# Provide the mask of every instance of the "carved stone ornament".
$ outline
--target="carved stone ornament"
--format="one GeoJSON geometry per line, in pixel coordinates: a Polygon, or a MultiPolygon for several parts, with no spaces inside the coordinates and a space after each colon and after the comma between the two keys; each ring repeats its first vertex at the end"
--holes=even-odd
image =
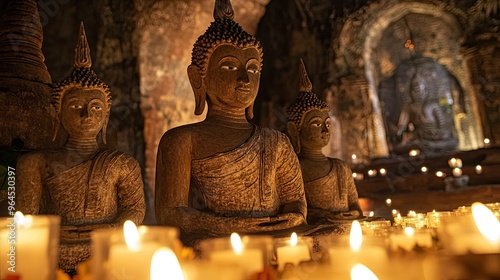
{"type": "Polygon", "coordinates": [[[194,45],[191,64],[188,68],[188,76],[194,92],[196,104],[195,114],[202,114],[206,103],[208,107],[207,117],[204,121],[171,129],[163,135],[158,150],[156,173],[156,216],[159,224],[180,227],[182,240],[188,244],[199,239],[228,236],[233,232],[248,234],[258,233],[278,234],[305,223],[306,204],[299,162],[286,135],[275,130],[255,126],[249,122],[253,115],[253,105],[258,91],[262,61],[262,49],[260,43],[233,20],[233,12],[229,1],[217,1],[215,5],[214,20],[204,34],[200,36],[194,45]]]}
{"type": "Polygon", "coordinates": [[[331,121],[329,115],[329,107],[312,92],[312,87],[304,65],[301,60],[299,80],[299,95],[293,104],[288,108],[287,113],[290,120],[287,127],[290,138],[298,155],[302,171],[308,208],[307,220],[309,224],[323,224],[342,220],[359,218],[363,215],[358,202],[358,194],[349,165],[340,159],[326,157],[322,152],[322,148],[329,144],[331,121]]]}
{"type": "Polygon", "coordinates": [[[90,68],[91,60],[84,28],[82,22],[76,52],[74,68],[69,76],[55,85],[52,97],[52,103],[59,117],[59,123],[68,135],[68,140],[62,149],[33,152],[20,157],[17,166],[18,177],[17,186],[18,196],[17,209],[26,214],[36,214],[57,215],[61,217],[61,228],[59,260],[60,268],[71,274],[75,273],[75,266],[90,256],[90,231],[101,228],[115,228],[121,226],[127,220],[131,220],[138,224],[142,223],[145,212],[144,190],[140,167],[134,158],[119,151],[98,148],[96,137],[101,132],[103,136],[103,142],[111,104],[111,94],[108,88],[90,68]]]}

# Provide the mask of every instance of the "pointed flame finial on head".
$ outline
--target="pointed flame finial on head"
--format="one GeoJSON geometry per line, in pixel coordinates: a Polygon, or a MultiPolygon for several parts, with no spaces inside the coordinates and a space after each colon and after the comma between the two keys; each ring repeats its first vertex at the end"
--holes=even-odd
{"type": "Polygon", "coordinates": [[[75,49],[75,56],[74,67],[77,68],[90,68],[92,64],[91,60],[90,51],[90,50],[86,36],[86,35],[83,22],[83,20],[80,25],[79,37],[76,48],[75,49]]]}
{"type": "Polygon", "coordinates": [[[312,92],[312,84],[308,76],[306,68],[302,59],[300,59],[299,74],[299,91],[300,93],[307,92],[312,92]]]}
{"type": "Polygon", "coordinates": [[[235,20],[234,19],[234,13],[230,0],[216,0],[214,10],[214,18],[215,20],[228,18],[227,19],[235,20]]]}

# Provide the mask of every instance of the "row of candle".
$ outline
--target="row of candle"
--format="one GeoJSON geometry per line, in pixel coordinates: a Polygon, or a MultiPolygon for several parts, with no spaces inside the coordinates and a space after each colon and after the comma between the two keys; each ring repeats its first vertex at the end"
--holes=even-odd
{"type": "MultiPolygon", "coordinates": [[[[312,253],[312,239],[308,237],[299,237],[294,233],[290,238],[274,239],[264,236],[245,236],[241,238],[235,233],[230,238],[208,240],[201,243],[200,248],[205,261],[201,262],[177,262],[176,252],[178,256],[178,232],[177,228],[136,226],[131,222],[126,222],[123,231],[111,230],[98,230],[93,233],[92,238],[94,253],[93,261],[94,265],[93,273],[94,279],[119,279],[126,276],[132,279],[166,279],[167,272],[171,279],[208,279],[209,270],[220,279],[248,279],[265,270],[266,265],[275,264],[280,272],[288,263],[297,266],[302,262],[316,260],[312,253]],[[202,267],[205,271],[199,272],[202,267]]],[[[331,267],[328,271],[342,275],[352,271],[360,271],[359,263],[364,265],[361,271],[373,270],[375,274],[384,273],[381,269],[387,266],[388,260],[387,244],[391,250],[412,251],[415,246],[432,248],[434,243],[430,232],[406,225],[404,231],[391,227],[389,221],[360,222],[354,221],[351,228],[348,247],[345,236],[327,236],[320,240],[320,247],[327,251],[331,267]],[[362,234],[366,229],[385,228],[391,228],[386,239],[374,239],[362,234]],[[374,241],[385,240],[380,243],[374,241]]],[[[499,203],[485,205],[476,203],[469,207],[461,207],[455,211],[461,215],[442,215],[453,219],[444,219],[439,231],[440,239],[450,252],[455,254],[474,253],[500,253],[500,223],[490,209],[500,209],[499,203]]],[[[40,279],[53,279],[54,265],[56,261],[53,256],[47,257],[50,252],[57,252],[53,237],[58,235],[58,220],[35,227],[34,221],[46,218],[42,216],[27,216],[28,223],[16,222],[17,228],[16,246],[17,262],[16,273],[22,273],[23,280],[40,279]],[[30,268],[22,268],[24,264],[29,264],[30,268]],[[29,248],[29,253],[20,253],[29,248]]],[[[2,242],[8,239],[9,232],[2,227],[0,231],[2,242]]],[[[407,218],[421,218],[425,215],[411,212],[407,218]]],[[[429,212],[426,217],[438,216],[441,212],[429,212]]],[[[2,257],[9,255],[2,245],[2,257]]],[[[2,264],[9,260],[2,259],[2,264]]],[[[6,273],[3,269],[2,276],[6,273]]]]}
{"type": "MultiPolygon", "coordinates": [[[[454,177],[458,177],[462,176],[462,169],[463,163],[461,159],[457,158],[452,158],[448,160],[448,164],[452,169],[452,174],[454,177]]],[[[366,172],[368,177],[376,177],[378,174],[383,177],[387,175],[387,171],[384,167],[379,169],[371,169],[366,172]]],[[[354,172],[352,176],[357,180],[364,180],[364,173],[354,172]]],[[[479,175],[483,173],[483,167],[480,165],[476,165],[474,169],[475,173],[479,175]]],[[[446,173],[442,171],[438,171],[435,173],[437,177],[446,177],[446,173]]],[[[426,174],[430,170],[425,166],[421,166],[420,169],[422,173],[426,174]]],[[[358,158],[354,153],[352,156],[353,159],[358,158]]],[[[415,152],[412,154],[420,154],[415,152]]]]}

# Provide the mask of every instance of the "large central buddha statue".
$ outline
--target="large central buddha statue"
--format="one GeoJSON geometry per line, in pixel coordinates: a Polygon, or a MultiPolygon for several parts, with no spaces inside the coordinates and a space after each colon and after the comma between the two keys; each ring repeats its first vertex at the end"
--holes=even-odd
{"type": "Polygon", "coordinates": [[[213,21],[204,34],[197,39],[192,52],[192,62],[186,70],[195,95],[195,114],[202,115],[206,102],[208,109],[205,121],[171,129],[164,134],[159,144],[156,171],[156,216],[159,224],[180,227],[183,241],[189,243],[195,239],[227,236],[233,232],[246,233],[271,233],[305,223],[306,204],[299,162],[286,135],[271,129],[258,127],[249,122],[253,115],[253,105],[258,91],[263,54],[261,45],[255,38],[244,31],[240,25],[233,20],[233,11],[229,1],[216,0],[213,21]]]}
{"type": "Polygon", "coordinates": [[[17,209],[25,214],[57,215],[61,217],[59,263],[60,268],[71,274],[76,273],[76,266],[91,255],[90,234],[93,230],[104,228],[118,228],[127,220],[131,220],[138,224],[142,223],[145,213],[145,203],[141,170],[137,161],[132,157],[119,151],[100,148],[97,142],[97,137],[100,132],[103,142],[106,143],[106,130],[111,104],[111,93],[109,88],[94,72],[91,68],[90,52],[82,23],[76,51],[74,68],[68,77],[55,85],[52,97],[52,104],[58,114],[58,122],[69,136],[63,148],[55,150],[36,151],[22,156],[17,163],[17,209]]]}

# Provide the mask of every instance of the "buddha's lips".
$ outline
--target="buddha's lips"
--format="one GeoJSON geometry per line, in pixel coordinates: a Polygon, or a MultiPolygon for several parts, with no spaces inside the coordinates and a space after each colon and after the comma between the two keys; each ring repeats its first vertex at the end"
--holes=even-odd
{"type": "Polygon", "coordinates": [[[244,87],[238,87],[237,86],[236,91],[245,93],[249,93],[250,92],[250,88],[244,87]]]}

